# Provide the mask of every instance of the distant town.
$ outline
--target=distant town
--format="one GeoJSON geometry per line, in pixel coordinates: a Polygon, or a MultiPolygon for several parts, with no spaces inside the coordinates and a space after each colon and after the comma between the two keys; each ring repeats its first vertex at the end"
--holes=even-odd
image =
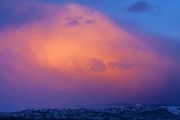
{"type": "Polygon", "coordinates": [[[1,112],[0,115],[0,120],[180,120],[180,107],[173,106],[149,105],[135,104],[137,105],[132,105],[122,106],[124,105],[118,106],[109,106],[93,108],[86,108],[88,107],[80,108],[76,108],[50,109],[28,109],[23,111],[15,112],[1,112]]]}

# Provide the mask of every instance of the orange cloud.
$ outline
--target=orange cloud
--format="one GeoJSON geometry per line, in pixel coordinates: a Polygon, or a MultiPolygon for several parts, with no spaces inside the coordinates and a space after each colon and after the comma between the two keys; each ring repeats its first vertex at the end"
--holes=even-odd
{"type": "MultiPolygon", "coordinates": [[[[66,92],[81,91],[86,86],[90,85],[90,91],[95,92],[98,94],[110,94],[118,98],[119,94],[129,94],[129,96],[135,95],[143,90],[152,91],[158,89],[161,84],[163,78],[173,61],[166,59],[162,64],[161,59],[162,55],[159,54],[143,41],[144,38],[138,37],[116,25],[113,21],[103,14],[92,9],[76,4],[69,4],[59,7],[52,5],[46,9],[43,15],[43,19],[22,26],[18,28],[10,28],[3,32],[1,32],[0,45],[0,56],[1,64],[5,64],[12,71],[1,73],[13,84],[25,87],[38,84],[48,88],[62,90],[66,92]],[[97,85],[100,90],[97,90],[97,85]],[[153,89],[149,87],[154,87],[153,89]]],[[[88,89],[83,91],[88,94],[88,89]]]]}

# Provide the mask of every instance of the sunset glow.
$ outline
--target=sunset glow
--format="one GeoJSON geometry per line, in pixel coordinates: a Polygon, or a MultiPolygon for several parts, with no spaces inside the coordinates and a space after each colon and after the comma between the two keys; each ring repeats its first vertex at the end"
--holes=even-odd
{"type": "MultiPolygon", "coordinates": [[[[151,99],[164,88],[169,71],[178,70],[180,65],[171,57],[155,49],[152,44],[145,41],[151,39],[145,36],[126,29],[120,25],[117,24],[114,20],[104,13],[93,8],[84,5],[73,3],[69,3],[60,5],[52,4],[43,4],[39,2],[35,4],[27,4],[31,7],[38,9],[38,13],[41,19],[21,25],[17,27],[8,27],[0,32],[0,77],[6,80],[7,87],[6,91],[9,95],[6,99],[10,100],[11,99],[19,100],[18,95],[22,95],[26,96],[22,102],[22,106],[26,104],[37,106],[43,106],[45,104],[50,106],[76,104],[84,104],[105,103],[121,101],[131,102],[138,101],[148,101],[146,98],[146,93],[151,99]],[[38,102],[41,98],[47,99],[42,104],[38,102]],[[49,98],[44,97],[46,92],[49,98]],[[61,105],[57,102],[55,101],[61,101],[61,105]],[[27,97],[29,102],[25,102],[27,97]],[[29,98],[26,93],[30,94],[29,98]],[[37,102],[31,102],[30,100],[35,101],[37,102]],[[37,93],[34,91],[40,91],[37,93]]],[[[20,14],[23,10],[27,10],[23,6],[16,8],[16,12],[20,14]]]]}

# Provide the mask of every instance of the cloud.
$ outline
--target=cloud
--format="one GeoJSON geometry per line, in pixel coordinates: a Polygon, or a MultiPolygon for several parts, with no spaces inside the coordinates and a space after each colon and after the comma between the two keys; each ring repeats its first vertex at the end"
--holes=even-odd
{"type": "Polygon", "coordinates": [[[91,24],[95,23],[95,20],[89,19],[85,19],[81,16],[71,16],[73,17],[69,17],[65,18],[67,22],[67,24],[66,22],[67,26],[73,26],[71,27],[76,26],[82,24],[91,24]]]}
{"type": "Polygon", "coordinates": [[[126,70],[132,67],[132,65],[126,61],[123,61],[119,62],[110,62],[108,63],[109,67],[109,68],[113,69],[126,70]]]}
{"type": "MultiPolygon", "coordinates": [[[[122,71],[127,70],[132,68],[134,66],[130,63],[127,63],[129,62],[124,60],[120,61],[116,61],[118,62],[111,61],[107,63],[105,63],[101,60],[96,58],[91,58],[89,61],[89,69],[90,71],[99,72],[109,71],[113,70],[116,71],[120,70],[122,71]]],[[[135,62],[134,64],[136,64],[135,62]]]]}
{"type": "Polygon", "coordinates": [[[104,62],[98,59],[93,58],[91,59],[90,60],[90,68],[88,68],[92,71],[97,71],[102,72],[106,70],[106,65],[103,63],[104,62]]]}
{"type": "Polygon", "coordinates": [[[133,12],[138,13],[152,11],[156,8],[148,2],[144,0],[143,0],[141,1],[140,1],[136,3],[135,3],[127,8],[128,13],[129,12],[133,12]]]}
{"type": "Polygon", "coordinates": [[[31,22],[27,22],[17,27],[8,27],[4,30],[0,32],[0,76],[7,82],[4,91],[8,96],[1,96],[7,101],[6,105],[10,108],[19,106],[23,108],[29,107],[58,106],[76,104],[83,104],[123,102],[132,102],[140,100],[145,102],[146,100],[143,96],[144,94],[149,95],[150,99],[162,89],[166,81],[164,81],[169,75],[169,71],[174,71],[178,64],[166,54],[161,54],[145,41],[147,38],[143,36],[132,33],[120,27],[104,14],[90,8],[76,4],[64,4],[58,6],[54,4],[44,4],[37,2],[35,5],[33,2],[31,6],[26,5],[18,9],[18,11],[24,10],[28,13],[33,9],[40,9],[40,19],[31,22]],[[161,58],[165,56],[166,58],[162,63],[161,58]]]}

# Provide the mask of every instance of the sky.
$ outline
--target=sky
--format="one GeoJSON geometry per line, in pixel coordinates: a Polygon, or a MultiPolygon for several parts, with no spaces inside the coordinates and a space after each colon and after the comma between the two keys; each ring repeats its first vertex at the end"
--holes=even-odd
{"type": "Polygon", "coordinates": [[[1,0],[0,3],[0,107],[0,111],[13,111],[31,108],[51,108],[77,106],[83,106],[103,104],[126,103],[167,104],[170,105],[180,105],[180,53],[180,13],[179,0],[95,0],[5,0],[1,0]]]}

